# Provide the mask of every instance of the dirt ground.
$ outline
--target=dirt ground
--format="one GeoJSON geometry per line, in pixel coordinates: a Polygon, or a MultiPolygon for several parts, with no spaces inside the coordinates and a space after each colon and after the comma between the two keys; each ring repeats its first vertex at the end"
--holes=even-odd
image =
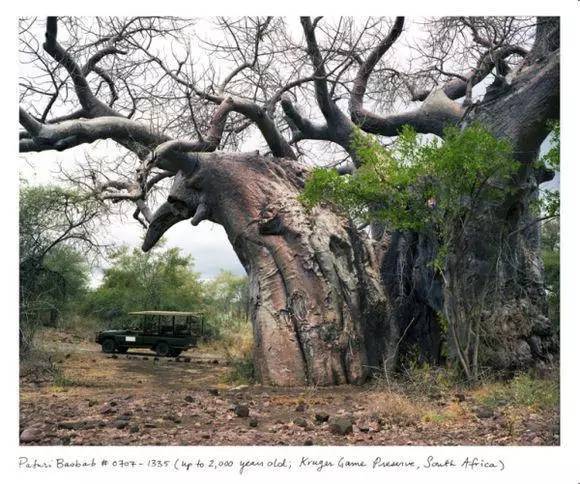
{"type": "Polygon", "coordinates": [[[559,445],[559,420],[557,408],[536,408],[532,405],[500,404],[482,407],[479,390],[413,396],[394,391],[384,384],[371,383],[363,387],[308,388],[288,389],[228,383],[231,370],[220,355],[192,349],[178,358],[156,358],[152,352],[132,350],[126,355],[108,355],[101,353],[99,346],[69,335],[52,331],[44,336],[44,346],[61,370],[57,377],[22,376],[20,394],[20,437],[22,445],[559,445]]]}

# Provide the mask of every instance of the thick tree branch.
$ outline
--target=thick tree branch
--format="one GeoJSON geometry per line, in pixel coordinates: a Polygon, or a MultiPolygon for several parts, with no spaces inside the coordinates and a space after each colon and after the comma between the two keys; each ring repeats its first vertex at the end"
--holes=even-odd
{"type": "Polygon", "coordinates": [[[403,125],[410,125],[417,131],[421,133],[432,133],[442,135],[445,125],[458,123],[464,112],[460,106],[449,99],[442,90],[436,90],[431,93],[420,108],[399,114],[380,116],[364,108],[363,101],[370,75],[381,58],[393,44],[401,34],[404,23],[403,17],[398,17],[392,29],[382,42],[372,51],[359,68],[356,78],[349,105],[352,121],[366,132],[388,136],[396,136],[403,125]]]}
{"type": "MultiPolygon", "coordinates": [[[[527,50],[519,46],[513,46],[509,45],[495,49],[491,49],[483,54],[475,68],[471,69],[460,77],[455,77],[444,84],[441,88],[448,98],[454,100],[465,96],[469,86],[473,87],[478,84],[486,78],[498,64],[498,62],[502,63],[508,57],[512,55],[517,55],[524,57],[528,54],[527,50]]],[[[412,91],[412,101],[424,101],[432,90],[423,89],[418,91],[412,91]]]]}
{"type": "Polygon", "coordinates": [[[20,139],[20,152],[53,150],[62,151],[86,143],[90,143],[102,139],[112,139],[121,143],[135,142],[141,144],[150,149],[160,143],[167,140],[166,136],[154,132],[148,128],[136,122],[122,117],[110,116],[104,116],[92,119],[82,119],[66,121],[54,124],[42,124],[32,118],[22,107],[20,113],[20,122],[30,135],[30,139],[20,139]]]}
{"type": "Polygon", "coordinates": [[[314,73],[313,73],[316,97],[319,108],[326,119],[332,119],[336,114],[337,108],[333,100],[331,100],[328,88],[326,71],[322,55],[319,48],[315,33],[316,24],[311,21],[310,17],[301,17],[300,19],[303,29],[307,45],[307,52],[313,65],[314,73]]]}
{"type": "Polygon", "coordinates": [[[46,33],[45,36],[46,40],[43,46],[45,51],[66,69],[72,79],[76,94],[82,107],[85,111],[90,112],[101,104],[99,100],[95,97],[90,88],[86,79],[86,76],[81,68],[68,52],[57,42],[57,34],[58,30],[57,21],[57,17],[47,17],[46,33]]]}
{"type": "MultiPolygon", "coordinates": [[[[232,103],[232,110],[246,117],[256,124],[262,134],[274,156],[294,159],[297,157],[291,147],[279,131],[274,122],[266,110],[254,102],[234,96],[228,96],[232,103]]],[[[216,104],[220,104],[226,99],[226,95],[214,95],[201,90],[193,83],[177,75],[164,65],[162,60],[144,50],[147,55],[162,68],[169,77],[179,84],[186,87],[200,98],[204,99],[216,104]]]]}
{"type": "Polygon", "coordinates": [[[281,105],[284,111],[284,112],[291,122],[293,126],[302,135],[303,139],[324,140],[331,140],[331,136],[327,125],[317,124],[312,123],[311,121],[303,117],[297,110],[288,96],[282,96],[281,105]]]}
{"type": "Polygon", "coordinates": [[[316,26],[323,17],[316,17],[313,22],[309,17],[300,17],[307,45],[307,52],[314,69],[313,78],[317,103],[327,123],[326,127],[314,125],[303,120],[292,106],[288,98],[283,106],[284,111],[297,127],[300,125],[308,131],[302,131],[301,135],[303,138],[324,139],[337,143],[350,153],[351,134],[354,127],[351,121],[339,108],[329,92],[328,85],[328,75],[315,33],[316,26]]]}
{"type": "Polygon", "coordinates": [[[356,112],[363,109],[363,101],[369,78],[378,62],[382,57],[390,48],[400,36],[403,30],[404,24],[404,17],[397,17],[394,24],[389,33],[371,52],[367,58],[362,63],[359,68],[353,84],[351,95],[349,108],[351,112],[356,112]]]}

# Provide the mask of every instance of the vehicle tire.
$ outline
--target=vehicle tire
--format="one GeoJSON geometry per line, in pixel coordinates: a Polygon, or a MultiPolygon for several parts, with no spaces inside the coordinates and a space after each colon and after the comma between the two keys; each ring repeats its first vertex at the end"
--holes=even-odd
{"type": "Polygon", "coordinates": [[[116,348],[116,344],[114,340],[112,339],[105,339],[102,343],[102,352],[107,353],[112,353],[114,352],[116,348]]]}
{"type": "Polygon", "coordinates": [[[176,349],[171,349],[169,355],[169,356],[174,357],[178,357],[182,352],[182,350],[176,349]]]}
{"type": "Polygon", "coordinates": [[[128,349],[128,347],[118,347],[117,350],[117,352],[123,354],[127,353],[128,349]]]}
{"type": "Polygon", "coordinates": [[[165,342],[159,342],[156,346],[155,350],[157,355],[162,357],[169,356],[170,354],[170,349],[169,345],[165,342]]]}

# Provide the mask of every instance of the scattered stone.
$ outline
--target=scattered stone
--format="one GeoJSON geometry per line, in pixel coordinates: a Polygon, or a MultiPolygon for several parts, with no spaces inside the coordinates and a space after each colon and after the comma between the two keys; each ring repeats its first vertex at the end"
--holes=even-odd
{"type": "Polygon", "coordinates": [[[185,363],[189,363],[191,362],[191,358],[189,357],[184,357],[183,360],[185,363]]]}
{"type": "Polygon", "coordinates": [[[236,416],[241,417],[248,417],[250,412],[249,411],[249,407],[243,404],[239,404],[234,407],[234,412],[236,416]]]}
{"type": "Polygon", "coordinates": [[[210,439],[211,435],[207,433],[203,433],[205,434],[202,434],[202,438],[205,439],[210,439]]]}
{"type": "Polygon", "coordinates": [[[360,432],[364,433],[368,433],[370,431],[370,427],[369,426],[365,424],[360,424],[362,425],[357,425],[358,428],[360,432]]]}
{"type": "Polygon", "coordinates": [[[210,388],[208,391],[210,395],[217,396],[219,395],[219,391],[218,390],[214,388],[210,388]]]}
{"type": "Polygon", "coordinates": [[[455,396],[458,402],[463,402],[467,399],[466,398],[465,394],[461,393],[456,393],[455,396]]]}
{"type": "Polygon", "coordinates": [[[118,429],[123,429],[127,427],[128,423],[128,421],[124,419],[118,419],[120,420],[116,420],[113,422],[113,426],[118,429]]]}
{"type": "Polygon", "coordinates": [[[475,414],[478,418],[483,419],[492,418],[494,415],[494,411],[491,409],[487,407],[478,407],[473,410],[475,414]]]}
{"type": "Polygon", "coordinates": [[[65,355],[65,359],[69,359],[71,356],[71,354],[69,353],[65,355]]]}
{"type": "Polygon", "coordinates": [[[101,408],[100,413],[104,415],[112,414],[117,412],[117,409],[112,406],[111,405],[106,403],[101,408]]]}
{"type": "Polygon", "coordinates": [[[146,428],[156,428],[157,426],[158,425],[152,422],[147,422],[149,423],[145,423],[144,426],[146,428]]]}
{"type": "Polygon", "coordinates": [[[98,402],[97,400],[92,400],[92,399],[88,401],[88,406],[91,407],[95,406],[98,402]]]}
{"type": "Polygon", "coordinates": [[[300,417],[293,419],[293,423],[298,426],[303,428],[307,428],[308,427],[308,423],[304,418],[300,417]]]}
{"type": "Polygon", "coordinates": [[[304,446],[312,446],[313,444],[313,440],[311,439],[307,439],[306,441],[305,439],[304,446]]]}
{"type": "Polygon", "coordinates": [[[138,425],[134,424],[129,429],[130,433],[135,433],[139,432],[140,429],[138,425]]]}
{"type": "Polygon", "coordinates": [[[37,441],[41,439],[42,437],[42,433],[40,429],[34,428],[26,428],[20,435],[20,441],[24,443],[28,443],[37,441]]]}
{"type": "Polygon", "coordinates": [[[299,402],[295,409],[296,412],[303,412],[306,410],[306,406],[305,402],[301,401],[302,402],[299,402]]]}
{"type": "Polygon", "coordinates": [[[109,404],[112,408],[113,407],[117,406],[117,402],[116,401],[113,401],[109,402],[109,404]]]}
{"type": "Polygon", "coordinates": [[[85,422],[83,421],[64,421],[66,422],[61,422],[58,424],[58,428],[62,429],[73,430],[77,430],[81,429],[85,427],[85,422]]]}
{"type": "Polygon", "coordinates": [[[256,428],[258,426],[258,422],[257,418],[253,417],[249,420],[249,426],[253,428],[256,428]]]}
{"type": "Polygon", "coordinates": [[[194,398],[190,395],[188,395],[185,397],[185,401],[189,403],[193,403],[194,402],[194,398]]]}
{"type": "Polygon", "coordinates": [[[149,360],[149,358],[145,356],[146,357],[142,357],[142,360],[147,361],[149,360]]]}
{"type": "Polygon", "coordinates": [[[331,433],[337,435],[344,435],[349,434],[353,432],[353,428],[352,421],[350,418],[341,417],[337,417],[332,420],[329,427],[331,433]]]}
{"type": "Polygon", "coordinates": [[[324,412],[318,412],[315,414],[315,418],[316,422],[321,423],[327,422],[329,419],[329,414],[328,414],[324,412]]]}
{"type": "Polygon", "coordinates": [[[212,362],[212,364],[217,365],[219,364],[219,361],[216,359],[215,358],[212,362]]]}
{"type": "Polygon", "coordinates": [[[171,414],[169,414],[164,416],[165,419],[173,422],[177,424],[179,424],[182,422],[180,418],[178,416],[171,414]]]}

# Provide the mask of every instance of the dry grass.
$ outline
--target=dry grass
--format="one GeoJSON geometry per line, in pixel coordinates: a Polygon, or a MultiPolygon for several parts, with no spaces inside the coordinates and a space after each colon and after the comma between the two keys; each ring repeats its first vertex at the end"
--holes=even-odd
{"type": "Polygon", "coordinates": [[[421,420],[422,416],[427,412],[431,411],[431,407],[422,402],[415,401],[403,394],[386,389],[379,392],[377,391],[373,392],[372,396],[369,400],[369,411],[379,416],[387,423],[402,426],[411,425],[421,420]]]}
{"type": "Polygon", "coordinates": [[[249,323],[241,323],[235,322],[220,329],[220,333],[218,338],[201,344],[199,349],[203,352],[217,353],[223,355],[231,371],[227,377],[227,382],[248,383],[252,383],[255,379],[253,359],[253,339],[252,328],[249,323]]]}

